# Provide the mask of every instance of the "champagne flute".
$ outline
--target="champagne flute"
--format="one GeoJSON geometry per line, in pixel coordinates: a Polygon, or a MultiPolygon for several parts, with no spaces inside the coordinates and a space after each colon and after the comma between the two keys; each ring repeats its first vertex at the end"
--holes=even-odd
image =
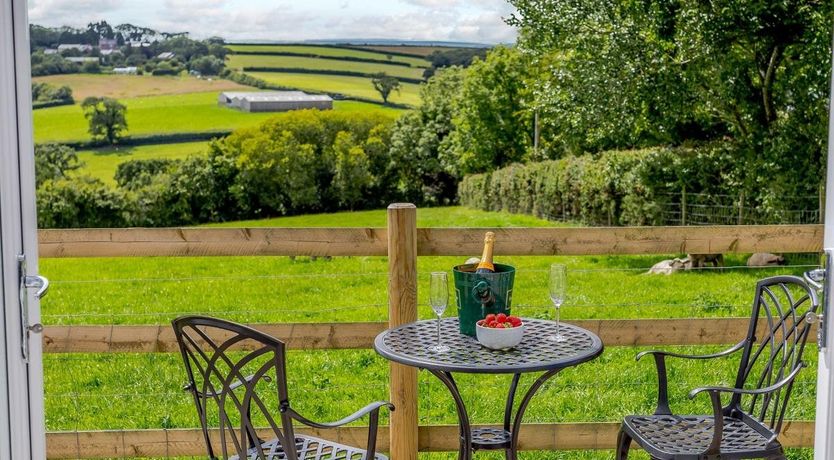
{"type": "Polygon", "coordinates": [[[447,272],[432,272],[430,280],[430,304],[432,309],[437,316],[437,344],[429,349],[436,353],[445,353],[451,350],[448,346],[441,344],[440,332],[441,320],[442,316],[446,309],[449,296],[447,272]]]}
{"type": "Polygon", "coordinates": [[[549,279],[549,294],[555,308],[556,330],[555,334],[548,337],[549,340],[557,342],[563,342],[567,340],[565,336],[560,333],[560,308],[565,299],[567,286],[566,271],[566,265],[555,263],[550,266],[549,279]]]}

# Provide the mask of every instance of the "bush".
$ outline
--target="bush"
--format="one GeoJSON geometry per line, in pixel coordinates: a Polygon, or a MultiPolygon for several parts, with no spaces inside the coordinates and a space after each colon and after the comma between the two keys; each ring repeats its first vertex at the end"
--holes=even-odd
{"type": "Polygon", "coordinates": [[[39,228],[100,228],[123,227],[128,224],[128,201],[124,193],[109,187],[100,180],[87,176],[69,179],[47,180],[37,191],[38,223],[39,228]]]}

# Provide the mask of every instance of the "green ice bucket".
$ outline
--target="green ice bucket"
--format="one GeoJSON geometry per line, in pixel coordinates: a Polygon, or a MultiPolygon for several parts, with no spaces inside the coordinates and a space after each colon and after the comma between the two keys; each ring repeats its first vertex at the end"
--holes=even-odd
{"type": "Polygon", "coordinates": [[[461,333],[475,337],[476,322],[491,313],[495,314],[500,313],[510,314],[515,268],[508,265],[494,264],[495,269],[494,273],[481,274],[475,273],[477,264],[467,264],[454,267],[453,272],[460,329],[461,333]]]}

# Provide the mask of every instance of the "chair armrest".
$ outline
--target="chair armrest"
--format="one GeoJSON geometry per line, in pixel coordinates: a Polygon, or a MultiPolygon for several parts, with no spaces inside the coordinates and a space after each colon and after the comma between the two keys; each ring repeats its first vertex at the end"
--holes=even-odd
{"type": "Polygon", "coordinates": [[[656,356],[661,355],[679,358],[690,359],[710,359],[727,356],[740,350],[744,347],[746,340],[743,340],[726,350],[717,353],[704,355],[689,355],[670,352],[659,350],[649,350],[638,353],[635,359],[638,361],[644,356],[651,354],[656,356]]]}
{"type": "MultiPolygon", "coordinates": [[[[721,393],[743,394],[754,395],[762,395],[774,392],[791,383],[798,374],[800,370],[806,366],[805,362],[800,362],[800,364],[785,378],[771,386],[759,389],[744,389],[714,386],[710,387],[703,387],[692,390],[689,394],[690,399],[703,392],[708,393],[713,408],[714,424],[713,440],[707,450],[701,454],[707,457],[711,457],[720,454],[720,450],[721,440],[723,436],[723,409],[720,397],[721,393]]],[[[773,437],[774,439],[780,430],[779,425],[773,429],[773,437]]]]}
{"type": "Polygon", "coordinates": [[[714,386],[706,387],[700,387],[693,390],[689,393],[690,400],[700,393],[704,392],[717,393],[728,393],[754,395],[763,395],[775,392],[792,382],[802,368],[807,367],[807,363],[801,362],[790,374],[780,381],[770,386],[758,389],[754,389],[734,388],[714,386]]]}
{"type": "Polygon", "coordinates": [[[356,412],[344,418],[334,422],[324,423],[314,422],[303,416],[288,406],[286,410],[292,418],[307,426],[323,429],[339,427],[363,417],[374,412],[378,412],[381,408],[386,407],[391,411],[393,411],[394,407],[390,402],[379,401],[369,404],[356,412]]]}
{"type": "Polygon", "coordinates": [[[668,382],[665,359],[667,356],[679,358],[692,359],[709,359],[727,356],[743,348],[747,341],[744,340],[724,351],[718,353],[706,355],[688,355],[657,350],[647,350],[636,355],[636,361],[647,355],[651,355],[654,357],[658,376],[658,395],[656,408],[654,414],[657,415],[672,415],[668,400],[668,382]]]}

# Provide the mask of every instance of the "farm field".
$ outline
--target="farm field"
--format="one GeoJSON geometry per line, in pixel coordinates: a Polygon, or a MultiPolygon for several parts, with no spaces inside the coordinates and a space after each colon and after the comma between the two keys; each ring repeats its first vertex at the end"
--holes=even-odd
{"type": "Polygon", "coordinates": [[[383,72],[391,76],[415,79],[422,79],[423,72],[422,68],[364,62],[344,61],[306,57],[266,55],[229,55],[227,65],[231,68],[242,69],[246,67],[260,67],[306,69],[314,71],[319,70],[328,70],[358,72],[368,74],[383,72]]]}
{"type": "MultiPolygon", "coordinates": [[[[128,135],[142,135],[187,132],[198,132],[222,129],[236,129],[242,127],[255,125],[277,114],[274,113],[249,113],[217,106],[217,92],[195,93],[122,99],[127,108],[128,135]]],[[[87,131],[88,125],[79,104],[68,106],[61,106],[34,111],[35,142],[52,142],[82,141],[90,139],[87,131]]],[[[352,101],[335,101],[334,110],[385,110],[390,112],[394,109],[352,101]]]]}
{"type": "MultiPolygon", "coordinates": [[[[387,317],[387,262],[385,257],[339,257],[329,261],[282,257],[42,259],[41,272],[52,280],[52,292],[42,302],[44,324],[166,324],[178,314],[200,312],[248,322],[384,321],[387,317]]],[[[726,271],[704,270],[665,276],[642,275],[649,265],[666,256],[501,257],[500,240],[496,243],[496,260],[517,266],[513,312],[530,317],[552,316],[546,286],[547,266],[557,260],[569,265],[569,294],[562,311],[564,321],[583,318],[637,318],[747,316],[755,279],[779,273],[801,273],[804,267],[747,270],[742,256],[728,256],[726,271]]],[[[49,430],[196,427],[198,422],[190,397],[181,391],[184,374],[177,354],[112,354],[45,355],[47,424],[49,430]]],[[[625,414],[652,411],[656,380],[652,360],[633,361],[633,356],[643,348],[609,347],[599,359],[560,374],[539,393],[524,419],[528,422],[618,421],[625,414]]],[[[388,363],[370,350],[333,350],[329,351],[292,351],[288,358],[290,386],[296,408],[314,419],[334,421],[372,400],[387,399],[388,363]]],[[[711,363],[670,363],[672,408],[682,411],[708,410],[707,397],[690,401],[685,394],[696,385],[731,383],[734,360],[711,363]]],[[[550,226],[554,223],[529,217],[452,207],[419,209],[418,226],[550,226]]],[[[458,381],[476,423],[498,423],[509,378],[461,375],[458,381]],[[488,394],[501,393],[497,404],[488,394]]],[[[452,402],[443,385],[426,373],[420,373],[419,417],[422,424],[455,424],[452,402]]],[[[272,226],[361,225],[385,226],[385,210],[273,219],[259,224],[272,226]]],[[[814,419],[814,346],[806,354],[811,368],[801,374],[790,407],[789,419],[814,419]]],[[[420,318],[432,317],[427,304],[428,273],[462,263],[462,257],[421,257],[418,262],[420,318]]],[[[549,459],[611,459],[611,452],[525,453],[522,458],[549,459]]],[[[674,347],[689,352],[715,351],[722,347],[674,347]]],[[[451,454],[423,454],[420,458],[455,458],[451,454]]],[[[792,454],[791,459],[808,458],[805,451],[792,454]]],[[[256,221],[228,224],[256,226],[256,221]]],[[[522,379],[522,387],[529,386],[530,379],[522,379]]],[[[445,316],[455,315],[452,306],[445,316]]]]}
{"type": "Polygon", "coordinates": [[[156,96],[214,91],[252,91],[251,87],[242,85],[225,79],[199,79],[189,76],[114,75],[92,74],[65,74],[39,77],[33,77],[33,82],[43,82],[58,86],[67,85],[72,89],[75,100],[80,103],[85,98],[90,96],[107,97],[122,99],[146,96],[156,96]]]}
{"type": "MultiPolygon", "coordinates": [[[[350,96],[359,97],[382,101],[378,92],[374,89],[370,79],[358,77],[292,73],[248,72],[246,73],[271,84],[313,91],[338,93],[350,96]]],[[[389,98],[389,102],[413,105],[420,104],[419,85],[407,83],[401,83],[400,93],[393,92],[389,98]]]]}
{"type": "MultiPolygon", "coordinates": [[[[234,44],[225,46],[235,52],[239,51],[267,53],[272,52],[282,52],[312,54],[322,56],[345,57],[353,57],[371,59],[377,59],[388,60],[386,52],[369,50],[365,51],[360,50],[325,46],[303,45],[250,45],[234,44]]],[[[428,67],[429,63],[425,59],[418,57],[411,57],[391,55],[391,61],[407,63],[413,67],[428,67]]]]}
{"type": "Polygon", "coordinates": [[[208,142],[187,142],[181,143],[136,146],[108,147],[99,149],[78,151],[78,158],[85,164],[79,169],[79,173],[88,174],[103,181],[108,184],[115,185],[114,175],[119,164],[132,160],[167,159],[177,160],[186,158],[193,155],[203,155],[207,152],[208,142]]]}

